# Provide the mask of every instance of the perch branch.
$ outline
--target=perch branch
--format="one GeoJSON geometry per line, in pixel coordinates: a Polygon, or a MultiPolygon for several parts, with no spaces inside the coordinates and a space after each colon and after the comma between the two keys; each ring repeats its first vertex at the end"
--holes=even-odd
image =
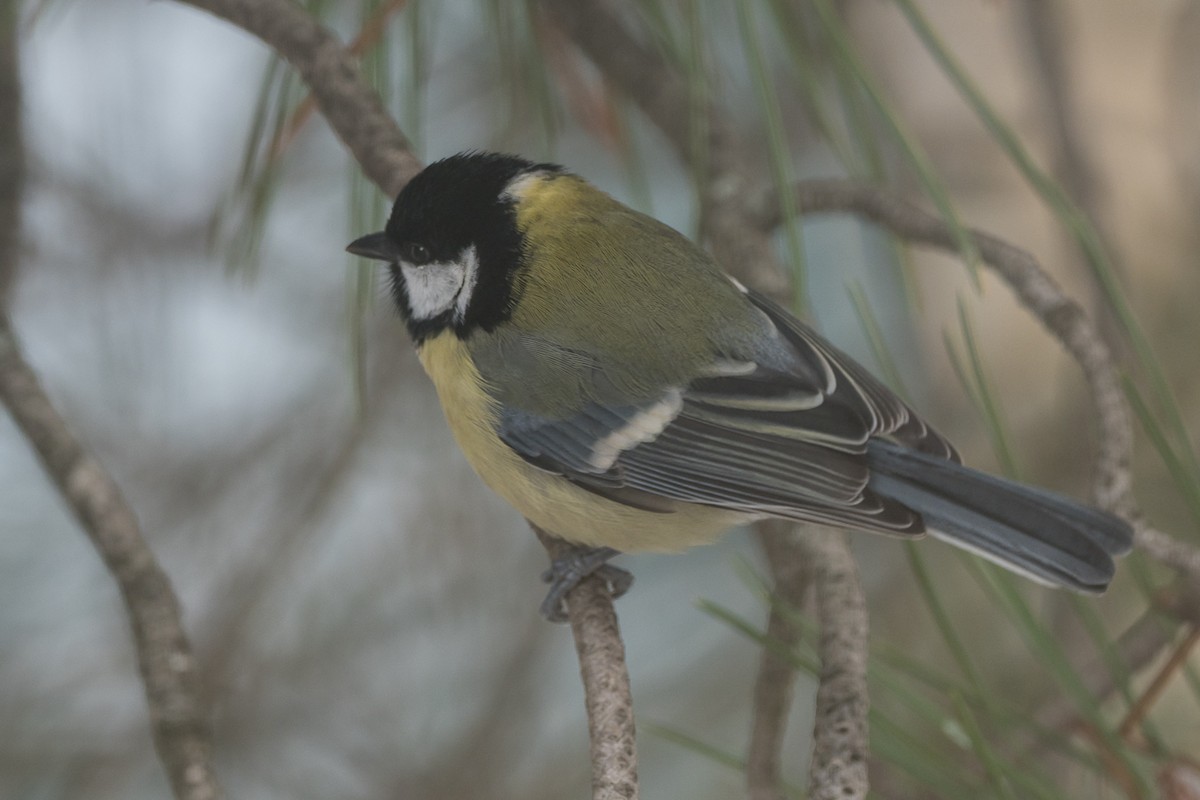
{"type": "MultiPolygon", "coordinates": [[[[592,784],[594,800],[635,800],[638,796],[637,769],[634,711],[624,649],[612,600],[604,580],[593,574],[581,581],[566,597],[568,617],[574,636],[584,690],[592,754],[592,784]]],[[[567,554],[570,545],[530,524],[553,562],[567,554]]]]}

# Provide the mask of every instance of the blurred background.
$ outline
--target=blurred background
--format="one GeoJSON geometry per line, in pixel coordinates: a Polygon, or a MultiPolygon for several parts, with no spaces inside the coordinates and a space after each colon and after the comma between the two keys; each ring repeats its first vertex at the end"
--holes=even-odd
{"type": "MultiPolygon", "coordinates": [[[[15,2],[28,168],[21,265],[10,303],[23,345],[59,408],[120,483],[181,598],[214,713],[218,771],[231,798],[554,798],[586,796],[589,777],[584,709],[570,633],[537,617],[545,555],[519,517],[476,479],[452,443],[431,388],[373,270],[342,252],[350,239],[381,227],[389,201],[367,184],[319,116],[300,118],[303,86],[255,40],[219,20],[171,2],[15,2]]],[[[1152,523],[1197,543],[1193,447],[1200,426],[1198,212],[1200,201],[1200,5],[1189,0],[921,0],[920,13],[1035,162],[1090,216],[1178,406],[1155,394],[1138,452],[1137,494],[1152,523]]],[[[671,54],[698,54],[710,92],[754,141],[783,143],[773,158],[763,144],[762,178],[876,176],[932,209],[931,186],[943,186],[962,220],[1026,249],[1097,318],[1141,382],[1154,373],[1055,204],[1044,202],[920,37],[907,3],[630,2],[628,23],[671,54]],[[905,140],[928,153],[938,184],[916,174],[905,140]]],[[[967,646],[981,685],[1005,705],[959,715],[952,691],[923,685],[920,702],[901,704],[895,684],[873,682],[873,776],[879,796],[1153,796],[1156,770],[1200,749],[1200,664],[1194,655],[1127,746],[1136,795],[1077,741],[1057,761],[1030,763],[997,744],[1017,769],[1046,778],[1047,793],[1007,795],[969,732],[975,722],[994,743],[1027,732],[1037,711],[1063,697],[1071,667],[1113,654],[1117,635],[1142,616],[1163,573],[1130,558],[1108,596],[1086,601],[992,578],[936,542],[921,545],[917,566],[932,574],[949,623],[940,624],[901,543],[854,535],[880,652],[903,653],[935,674],[960,675],[954,642],[967,646]],[[994,585],[1013,588],[1033,618],[1013,617],[994,585]]],[[[1083,496],[1096,432],[1079,371],[993,277],[973,279],[957,258],[904,248],[847,217],[816,217],[800,226],[807,303],[820,330],[884,376],[897,365],[908,396],[977,466],[1083,496]]],[[[364,64],[425,161],[470,148],[502,149],[561,162],[616,196],[695,236],[694,178],[656,131],[530,2],[308,3],[348,40],[365,39],[364,64]]],[[[152,749],[127,623],[113,583],[7,416],[0,421],[0,797],[159,799],[169,791],[152,749]]],[[[759,646],[713,612],[714,606],[761,628],[766,615],[758,550],[744,532],[681,556],[624,556],[638,583],[618,604],[635,692],[644,797],[739,797],[744,753],[759,646]]],[[[1170,649],[1166,647],[1111,698],[1077,699],[1082,717],[1118,722],[1170,649]]],[[[785,773],[804,785],[813,682],[802,677],[794,706],[785,773]]],[[[795,266],[795,238],[779,250],[795,266]]]]}

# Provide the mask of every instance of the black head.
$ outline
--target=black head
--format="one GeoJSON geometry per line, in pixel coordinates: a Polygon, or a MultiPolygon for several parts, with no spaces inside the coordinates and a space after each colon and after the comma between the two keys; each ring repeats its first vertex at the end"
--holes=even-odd
{"type": "Polygon", "coordinates": [[[433,163],[411,179],[398,196],[385,230],[356,240],[347,249],[352,253],[389,262],[393,281],[393,296],[416,342],[451,327],[462,338],[478,327],[488,331],[509,317],[513,302],[513,276],[522,267],[522,241],[516,226],[513,198],[504,193],[516,178],[534,172],[562,172],[562,168],[552,164],[537,164],[515,156],[469,151],[433,163]]]}

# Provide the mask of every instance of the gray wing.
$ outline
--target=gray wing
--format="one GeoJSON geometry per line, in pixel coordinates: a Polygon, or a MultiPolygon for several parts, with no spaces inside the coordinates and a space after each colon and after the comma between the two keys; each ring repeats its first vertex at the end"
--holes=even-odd
{"type": "Polygon", "coordinates": [[[590,401],[565,419],[550,419],[537,413],[505,406],[501,407],[499,437],[530,463],[562,475],[583,488],[619,502],[652,511],[665,510],[664,498],[750,512],[906,534],[920,533],[921,519],[903,506],[868,489],[867,442],[872,436],[887,436],[921,451],[956,460],[953,449],[876,379],[781,308],[752,293],[749,299],[773,322],[778,337],[754,359],[735,356],[715,360],[709,369],[685,386],[668,387],[638,402],[612,403],[590,401]]]}

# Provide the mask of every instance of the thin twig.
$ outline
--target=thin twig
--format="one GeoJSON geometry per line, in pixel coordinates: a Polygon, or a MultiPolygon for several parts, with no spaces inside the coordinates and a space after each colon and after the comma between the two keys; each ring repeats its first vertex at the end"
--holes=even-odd
{"type": "MultiPolygon", "coordinates": [[[[580,582],[566,597],[568,617],[574,636],[584,690],[592,754],[592,778],[593,800],[633,800],[639,796],[637,777],[636,736],[632,698],[624,648],[609,589],[602,578],[593,574],[580,582]]],[[[566,553],[571,545],[530,524],[545,548],[552,562],[566,553]]]]}
{"type": "MultiPolygon", "coordinates": [[[[129,615],[140,672],[149,708],[153,742],[176,797],[180,800],[216,800],[223,796],[211,764],[211,739],[206,710],[201,703],[195,660],[183,628],[179,604],[168,579],[143,538],[136,519],[115,482],[99,462],[86,451],[51,402],[22,353],[6,310],[0,310],[0,398],[116,581],[129,615]]],[[[0,234],[0,283],[7,284],[16,273],[22,164],[19,89],[17,70],[15,4],[0,10],[0,28],[3,35],[0,62],[0,234]]]]}
{"type": "Polygon", "coordinates": [[[1171,656],[1158,672],[1119,725],[1117,732],[1120,737],[1127,740],[1161,695],[1172,678],[1185,662],[1195,647],[1200,641],[1200,627],[1193,627],[1175,649],[1171,656]]]}
{"type": "MultiPolygon", "coordinates": [[[[746,785],[749,800],[782,800],[785,796],[780,767],[783,742],[796,674],[791,664],[772,648],[763,647],[753,693],[753,721],[746,763],[746,785]]],[[[772,519],[756,525],[757,538],[766,555],[774,586],[775,602],[771,608],[766,634],[770,640],[790,649],[801,641],[803,631],[784,610],[801,608],[810,580],[803,549],[789,533],[792,525],[772,519]]]]}
{"type": "MultiPolygon", "coordinates": [[[[1122,663],[1126,674],[1134,674],[1152,662],[1174,639],[1177,631],[1157,608],[1152,607],[1122,633],[1113,644],[1113,651],[1122,663]]],[[[1083,722],[1076,703],[1068,696],[1059,696],[1047,702],[1037,713],[1035,717],[1038,727],[1058,735],[1074,729],[1083,722]]],[[[1111,695],[1119,686],[1119,673],[1114,672],[1107,660],[1100,658],[1077,668],[1079,683],[1099,702],[1111,695]]],[[[1041,746],[1042,737],[1037,737],[1022,750],[1027,753],[1041,746]]]]}

